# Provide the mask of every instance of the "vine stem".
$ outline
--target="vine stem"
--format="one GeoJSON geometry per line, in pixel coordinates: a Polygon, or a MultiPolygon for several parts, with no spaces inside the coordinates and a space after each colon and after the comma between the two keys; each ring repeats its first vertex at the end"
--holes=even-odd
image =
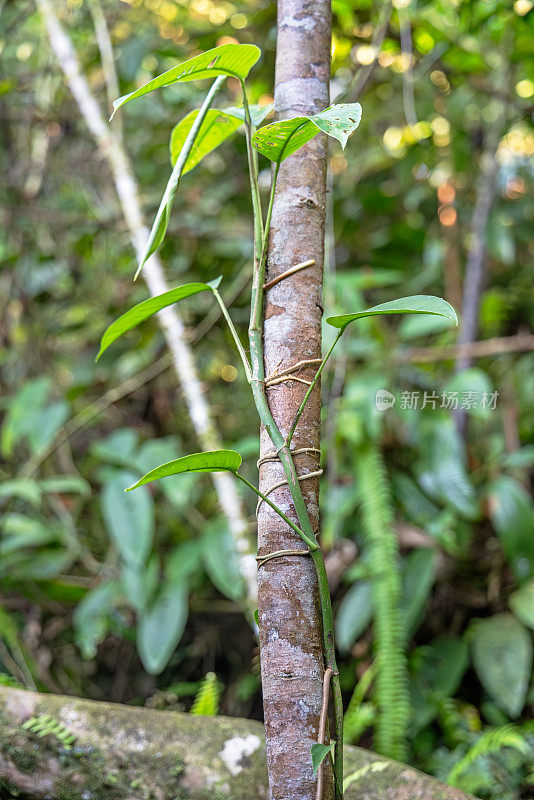
{"type": "Polygon", "coordinates": [[[235,476],[251,489],[277,513],[299,536],[312,552],[318,549],[318,545],[316,541],[311,539],[294,523],[284,514],[284,512],[256,487],[243,476],[239,472],[234,472],[235,476]]]}
{"type": "MultiPolygon", "coordinates": [[[[265,225],[262,223],[257,168],[252,145],[252,126],[244,84],[242,84],[248,159],[254,217],[254,267],[251,296],[251,313],[249,329],[250,354],[252,370],[251,389],[258,414],[274,446],[282,464],[301,530],[315,545],[310,549],[317,576],[323,628],[323,647],[326,666],[332,669],[332,688],[333,692],[336,742],[334,766],[335,799],[343,800],[343,708],[341,690],[335,654],[333,616],[329,589],[323,553],[316,541],[291,452],[270,410],[266,395],[263,349],[263,334],[262,327],[264,292],[263,288],[271,218],[277,179],[281,161],[276,163],[272,180],[265,225]]],[[[332,351],[332,347],[323,361],[310,389],[315,385],[326,360],[332,351]]]]}

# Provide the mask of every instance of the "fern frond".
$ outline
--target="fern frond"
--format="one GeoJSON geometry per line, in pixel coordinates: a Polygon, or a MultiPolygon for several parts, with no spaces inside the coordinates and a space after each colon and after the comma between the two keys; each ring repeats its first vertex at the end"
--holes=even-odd
{"type": "Polygon", "coordinates": [[[376,665],[375,663],[368,667],[360,678],[355,688],[344,715],[343,723],[344,727],[344,738],[349,743],[356,743],[363,733],[365,729],[373,723],[376,715],[374,705],[363,701],[374,679],[376,672],[376,665]]]}
{"type": "Polygon", "coordinates": [[[404,645],[404,632],[400,610],[401,580],[398,562],[398,543],[393,527],[393,514],[387,474],[379,451],[374,443],[362,448],[358,460],[358,477],[362,500],[362,515],[364,538],[370,553],[370,564],[373,575],[374,623],[374,644],[377,666],[377,673],[374,689],[374,699],[377,706],[377,715],[374,744],[376,751],[393,759],[404,760],[406,755],[406,741],[409,718],[409,707],[407,669],[404,645]]]}
{"type": "Polygon", "coordinates": [[[206,673],[206,675],[197,693],[190,713],[196,715],[217,715],[219,708],[220,686],[218,682],[217,677],[213,672],[206,673]]]}
{"type": "Polygon", "coordinates": [[[507,747],[513,748],[524,754],[529,750],[528,744],[519,731],[514,725],[509,724],[500,727],[491,729],[484,732],[457,763],[453,767],[450,771],[447,777],[447,782],[453,786],[457,786],[459,777],[480,757],[494,753],[502,748],[507,747]]]}
{"type": "Polygon", "coordinates": [[[388,761],[374,761],[360,768],[350,775],[345,778],[343,782],[343,792],[345,792],[349,786],[370,774],[375,774],[382,771],[388,767],[388,761]]]}
{"type": "Polygon", "coordinates": [[[71,749],[76,737],[58,720],[49,714],[45,714],[29,718],[22,726],[22,728],[42,738],[49,735],[55,737],[62,745],[66,749],[71,749]]]}

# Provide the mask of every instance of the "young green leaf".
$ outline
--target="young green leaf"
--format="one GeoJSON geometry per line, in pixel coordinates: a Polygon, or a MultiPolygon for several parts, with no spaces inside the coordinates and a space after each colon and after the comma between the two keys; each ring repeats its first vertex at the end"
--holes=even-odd
{"type": "Polygon", "coordinates": [[[96,359],[97,361],[108,347],[118,338],[155,314],[162,309],[188,297],[217,287],[220,282],[220,277],[217,282],[203,283],[192,283],[177,287],[162,294],[148,299],[136,305],[112,323],[103,334],[100,345],[100,349],[96,359]]]}
{"type": "Polygon", "coordinates": [[[446,301],[435,296],[415,295],[380,304],[363,311],[344,315],[330,317],[325,320],[328,324],[343,331],[348,325],[355,320],[366,317],[384,314],[430,314],[446,318],[457,324],[458,322],[456,313],[451,305],[446,301]]]}
{"type": "Polygon", "coordinates": [[[257,46],[249,44],[240,44],[229,43],[220,46],[199,55],[163,73],[133,92],[123,96],[114,101],[112,118],[118,109],[126,103],[157,89],[176,83],[217,77],[221,75],[233,77],[243,81],[247,76],[250,70],[260,58],[261,52],[257,46]]]}
{"type": "Polygon", "coordinates": [[[359,125],[362,111],[359,103],[333,106],[313,116],[302,116],[269,124],[254,133],[252,142],[255,148],[263,155],[275,163],[279,163],[294,153],[321,131],[337,139],[344,149],[349,137],[359,125]]]}
{"type": "Polygon", "coordinates": [[[318,743],[314,743],[311,747],[311,753],[313,772],[314,776],[316,776],[321,764],[328,754],[332,751],[335,746],[336,742],[334,741],[327,745],[318,743]]]}
{"type": "Polygon", "coordinates": [[[193,472],[215,472],[224,471],[237,472],[242,462],[240,454],[232,450],[216,450],[189,455],[164,464],[150,471],[134,484],[128,487],[125,491],[130,491],[147,483],[172,475],[193,472]]]}
{"type": "MultiPolygon", "coordinates": [[[[182,175],[193,169],[202,159],[235,133],[242,124],[242,120],[234,114],[230,114],[216,109],[210,109],[205,116],[182,170],[182,175]]],[[[199,112],[198,109],[191,112],[175,126],[171,134],[170,147],[171,164],[174,166],[183,147],[187,137],[199,112]]]]}

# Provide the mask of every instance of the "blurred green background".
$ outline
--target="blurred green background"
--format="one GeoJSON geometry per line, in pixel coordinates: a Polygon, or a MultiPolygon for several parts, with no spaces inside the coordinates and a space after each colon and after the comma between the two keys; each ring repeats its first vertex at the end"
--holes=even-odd
{"type": "MultiPolygon", "coordinates": [[[[464,371],[456,370],[458,333],[427,317],[364,320],[355,336],[342,341],[324,379],[322,540],[330,569],[349,741],[372,748],[377,709],[373,691],[373,588],[386,579],[377,568],[377,542],[394,540],[399,554],[392,567],[402,584],[401,611],[410,702],[406,751],[409,762],[484,798],[503,800],[532,797],[532,629],[534,625],[534,508],[531,493],[534,462],[533,221],[534,14],[531,0],[397,0],[396,4],[334,0],[332,101],[362,103],[362,123],[345,150],[330,145],[325,311],[339,314],[405,295],[424,293],[443,296],[461,311],[468,257],[476,242],[476,208],[491,194],[483,241],[486,249],[476,339],[487,342],[464,371]],[[442,401],[454,392],[466,409],[463,424],[442,401]],[[386,410],[377,409],[376,391],[386,389],[396,401],[386,410]],[[361,464],[379,464],[374,481],[366,481],[361,464]],[[392,506],[380,530],[376,509],[392,506]]],[[[98,150],[59,69],[40,15],[30,1],[0,2],[1,231],[0,236],[0,680],[43,690],[164,708],[189,709],[206,673],[217,674],[221,713],[262,719],[258,655],[238,553],[208,477],[188,476],[126,496],[121,489],[157,464],[199,449],[157,322],[150,321],[122,339],[95,364],[101,334],[115,317],[149,295],[143,281],[132,282],[136,261],[103,151],[98,150]],[[157,670],[146,655],[153,645],[165,653],[157,670]],[[225,558],[212,557],[213,537],[224,544],[225,558]]],[[[276,20],[276,4],[257,0],[130,0],[126,2],[68,0],[53,6],[72,41],[90,88],[108,117],[105,77],[93,24],[102,10],[109,29],[122,94],[197,53],[228,41],[257,43],[264,54],[248,80],[251,100],[265,105],[272,101],[276,20]]],[[[241,131],[183,179],[161,253],[170,285],[223,276],[222,291],[243,334],[247,324],[252,233],[244,138],[241,131]]],[[[258,421],[226,331],[216,320],[209,299],[203,295],[179,307],[222,442],[244,454],[246,475],[255,481],[258,421]]],[[[148,95],[121,112],[119,123],[139,182],[146,219],[151,223],[170,171],[168,144],[172,126],[202,101],[206,84],[191,82],[148,95]]],[[[239,104],[239,87],[229,81],[217,104],[239,104]]],[[[243,496],[253,544],[255,498],[243,496]]],[[[269,170],[263,162],[262,183],[268,186],[269,170]]]]}

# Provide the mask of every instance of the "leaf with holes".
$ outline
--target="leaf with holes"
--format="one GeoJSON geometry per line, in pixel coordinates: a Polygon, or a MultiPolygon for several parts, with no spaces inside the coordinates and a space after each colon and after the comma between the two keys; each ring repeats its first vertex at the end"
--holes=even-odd
{"type": "Polygon", "coordinates": [[[118,338],[155,314],[162,309],[181,300],[204,291],[211,290],[219,285],[221,277],[208,283],[192,283],[177,287],[162,294],[148,299],[136,305],[112,323],[107,329],[102,337],[99,352],[96,360],[98,360],[108,347],[118,338]]]}
{"type": "Polygon", "coordinates": [[[253,137],[253,145],[260,153],[275,163],[279,163],[298,150],[321,131],[337,139],[344,149],[349,137],[359,125],[362,111],[359,103],[333,106],[313,116],[301,116],[273,123],[265,126],[256,132],[253,137]]]}
{"type": "MultiPolygon", "coordinates": [[[[203,158],[214,150],[237,131],[242,124],[242,120],[238,116],[215,109],[210,109],[203,120],[192,147],[183,167],[182,175],[193,169],[203,158]]],[[[175,126],[171,134],[170,147],[171,164],[174,166],[197,116],[199,109],[191,112],[175,126]]]]}
{"type": "Polygon", "coordinates": [[[224,471],[237,472],[242,462],[241,454],[231,450],[216,450],[189,455],[164,464],[150,471],[134,484],[128,487],[125,491],[130,491],[150,482],[172,475],[194,472],[198,473],[207,472],[217,472],[224,471]]]}
{"type": "Polygon", "coordinates": [[[320,766],[328,754],[332,751],[335,746],[336,742],[334,741],[327,745],[318,743],[314,743],[311,747],[311,753],[313,772],[314,776],[316,776],[320,766]]]}
{"type": "Polygon", "coordinates": [[[384,314],[429,314],[447,318],[456,325],[458,321],[456,313],[451,305],[446,301],[438,297],[423,295],[415,295],[380,304],[363,311],[327,318],[326,322],[330,325],[343,331],[352,322],[362,318],[384,314]]]}
{"type": "Polygon", "coordinates": [[[121,97],[114,101],[112,118],[118,109],[126,103],[153,91],[176,83],[217,77],[223,75],[243,80],[247,77],[250,70],[260,58],[261,52],[257,45],[228,43],[215,48],[186,61],[158,76],[135,91],[121,97]]]}

